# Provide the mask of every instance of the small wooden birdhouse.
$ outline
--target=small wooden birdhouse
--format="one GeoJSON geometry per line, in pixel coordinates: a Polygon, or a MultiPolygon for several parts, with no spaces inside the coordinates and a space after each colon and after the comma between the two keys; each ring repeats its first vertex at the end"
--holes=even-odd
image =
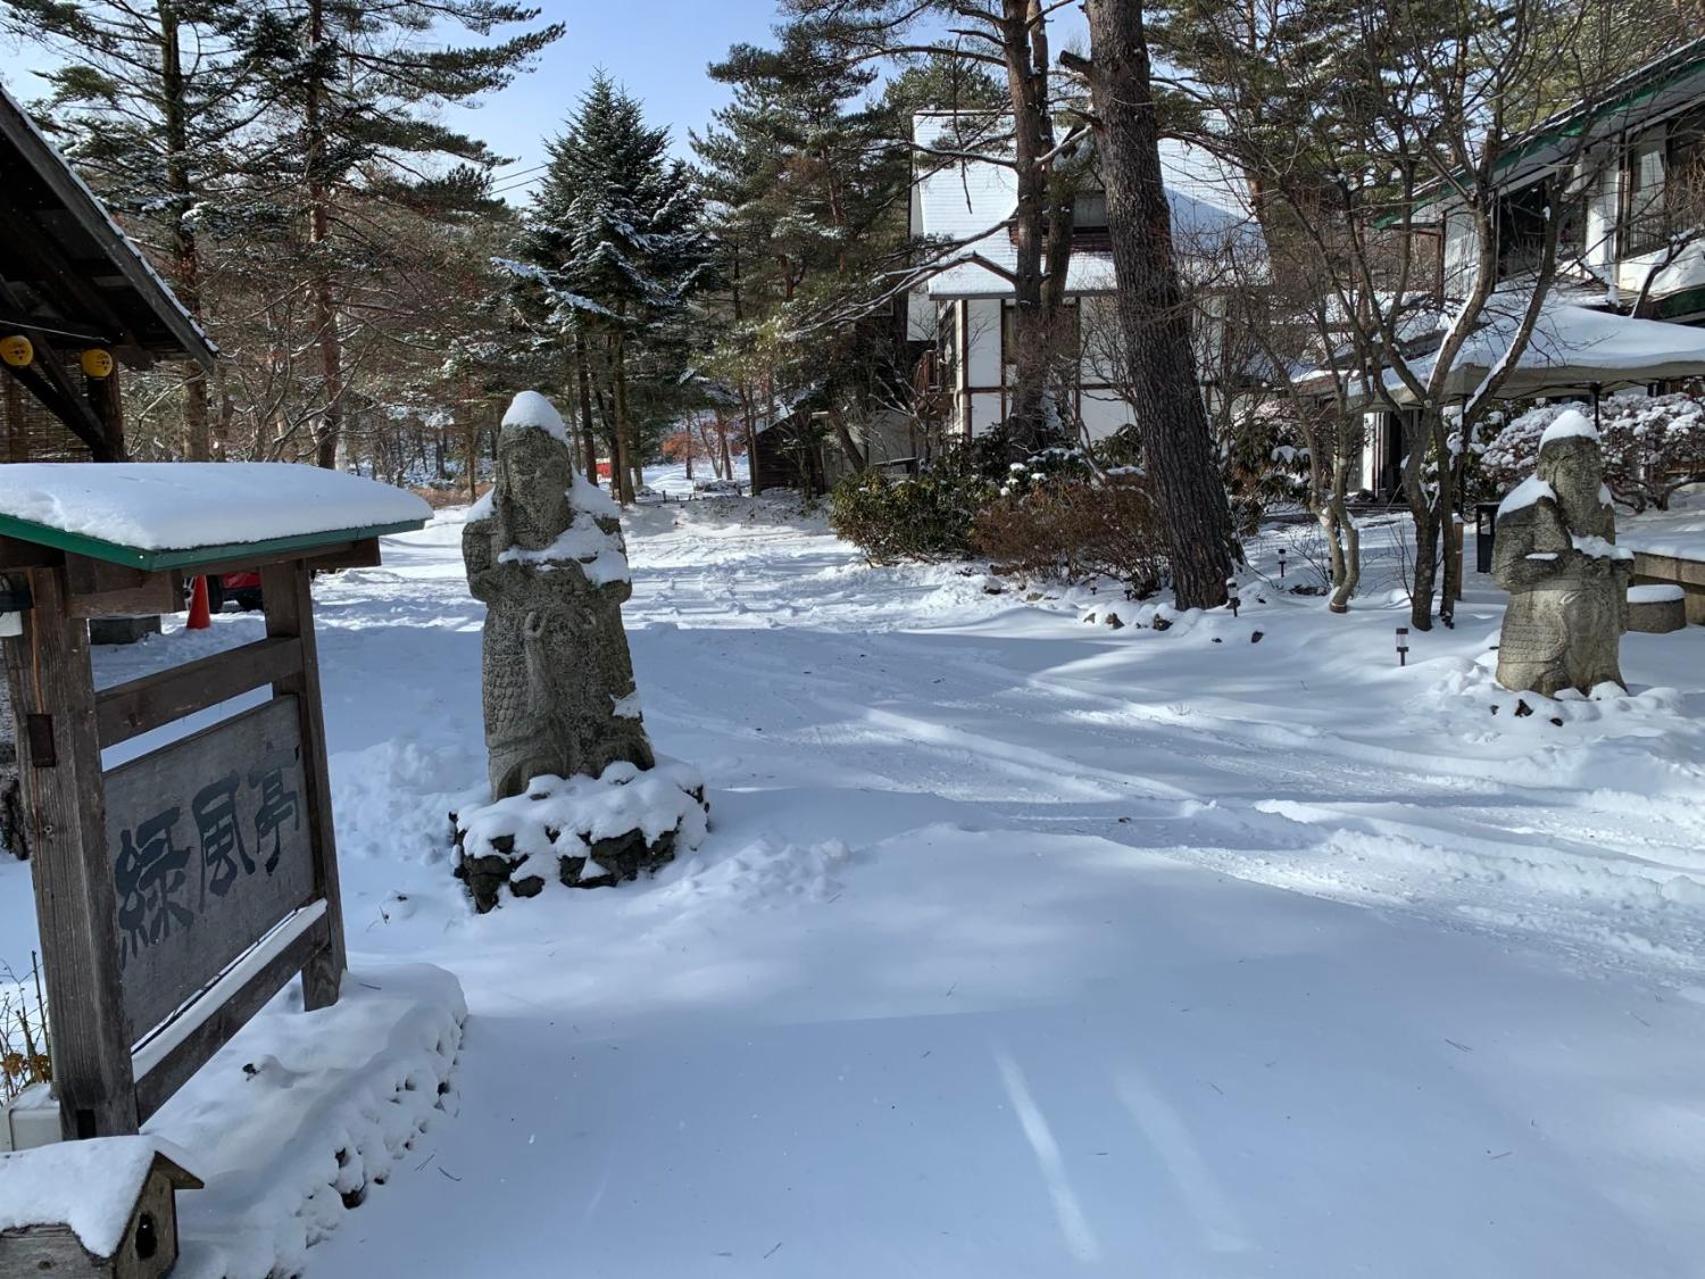
{"type": "Polygon", "coordinates": [[[202,1188],[203,1182],[184,1167],[181,1154],[167,1144],[143,1135],[73,1141],[0,1156],[0,1279],[40,1279],[44,1275],[92,1279],[154,1279],[169,1274],[179,1257],[175,1191],[202,1188]]]}

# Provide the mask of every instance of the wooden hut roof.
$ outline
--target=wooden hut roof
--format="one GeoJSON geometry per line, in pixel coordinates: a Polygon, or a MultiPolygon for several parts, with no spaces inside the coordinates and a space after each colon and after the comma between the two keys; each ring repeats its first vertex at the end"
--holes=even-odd
{"type": "Polygon", "coordinates": [[[56,347],[105,346],[128,365],[145,367],[155,358],[189,358],[211,367],[217,349],[90,190],[35,127],[18,103],[0,88],[0,331],[14,329],[56,347]]]}

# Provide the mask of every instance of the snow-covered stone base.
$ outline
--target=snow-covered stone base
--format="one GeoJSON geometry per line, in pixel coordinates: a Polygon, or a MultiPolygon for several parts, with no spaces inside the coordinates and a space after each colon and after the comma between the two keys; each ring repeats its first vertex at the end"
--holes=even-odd
{"type": "Polygon", "coordinates": [[[419,1139],[447,1110],[466,1011],[460,984],[449,972],[429,965],[362,967],[346,975],[338,1004],[312,1012],[299,1012],[299,997],[293,989],[247,1026],[146,1125],[146,1133],[180,1147],[207,1189],[179,1195],[181,1260],[173,1274],[181,1279],[261,1279],[302,1273],[310,1246],[322,1240],[394,1172],[409,1177],[429,1155],[418,1150],[419,1139]]]}
{"type": "Polygon", "coordinates": [[[613,763],[600,777],[535,777],[523,794],[450,814],[458,877],[464,880],[477,910],[483,913],[500,903],[505,886],[514,897],[534,897],[553,879],[569,887],[592,888],[624,882],[669,862],[680,850],[697,848],[708,829],[708,806],[702,776],[689,765],[660,757],[654,769],[643,770],[628,762],[613,763]]]}

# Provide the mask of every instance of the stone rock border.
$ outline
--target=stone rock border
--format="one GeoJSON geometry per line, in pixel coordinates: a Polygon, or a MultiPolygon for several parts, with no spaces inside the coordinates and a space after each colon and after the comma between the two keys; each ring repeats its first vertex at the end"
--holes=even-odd
{"type": "Polygon", "coordinates": [[[525,899],[539,895],[551,881],[573,888],[607,887],[630,881],[671,861],[680,850],[697,848],[708,829],[709,806],[702,777],[693,768],[674,760],[660,759],[654,769],[641,769],[624,761],[611,764],[600,777],[537,777],[522,794],[450,814],[451,838],[456,850],[454,874],[465,883],[477,912],[486,913],[500,904],[505,895],[525,899]]]}

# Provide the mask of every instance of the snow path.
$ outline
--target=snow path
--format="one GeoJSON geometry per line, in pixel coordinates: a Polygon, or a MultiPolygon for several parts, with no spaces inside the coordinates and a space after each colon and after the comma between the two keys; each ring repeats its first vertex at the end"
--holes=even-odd
{"type": "MultiPolygon", "coordinates": [[[[705,771],[716,825],[702,850],[645,885],[541,898],[474,919],[448,876],[444,815],[479,785],[478,606],[466,594],[454,521],[387,542],[385,568],[344,574],[316,590],[351,950],[442,964],[462,978],[469,1006],[454,1119],[310,1257],[310,1279],[335,1276],[1303,1276],[1698,1276],[1705,1228],[1696,1193],[1705,1171],[1705,757],[1698,632],[1628,638],[1625,663],[1636,697],[1517,719],[1474,662],[1498,622],[1492,596],[1471,595],[1457,632],[1417,637],[1409,669],[1391,663],[1393,612],[1372,606],[1341,620],[1286,596],[1161,634],[1083,625],[1070,601],[1026,605],[948,567],[869,570],[812,521],[742,523],[703,503],[638,512],[629,533],[637,592],[627,611],[646,718],[659,748],[705,771]]],[[[157,661],[158,644],[104,657],[110,679],[157,661]]],[[[239,643],[257,624],[233,616],[189,644],[239,643]]],[[[17,898],[21,875],[0,865],[0,897],[17,898]]]]}

